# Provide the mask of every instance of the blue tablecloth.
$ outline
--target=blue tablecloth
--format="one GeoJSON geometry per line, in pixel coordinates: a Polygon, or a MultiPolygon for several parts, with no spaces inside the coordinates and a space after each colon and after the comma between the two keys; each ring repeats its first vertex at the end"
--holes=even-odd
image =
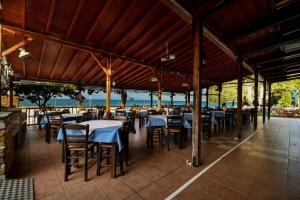
{"type": "MultiPolygon", "coordinates": [[[[123,126],[120,124],[124,123],[119,121],[114,121],[113,120],[114,124],[111,124],[112,120],[90,120],[92,121],[88,121],[80,123],[78,124],[85,124],[83,125],[89,124],[90,126],[89,141],[93,142],[108,143],[116,143],[118,146],[119,151],[122,150],[122,143],[119,134],[119,129],[123,126]]],[[[83,132],[79,130],[67,130],[67,134],[83,134],[83,132]]],[[[57,138],[57,140],[63,140],[63,133],[61,129],[60,128],[57,138]]]]}
{"type": "Polygon", "coordinates": [[[184,119],[188,121],[192,121],[193,115],[192,113],[184,113],[184,119]]]}
{"type": "Polygon", "coordinates": [[[149,118],[148,123],[147,121],[146,127],[163,127],[167,126],[167,119],[166,121],[167,116],[157,115],[151,116],[150,114],[149,118]]]}

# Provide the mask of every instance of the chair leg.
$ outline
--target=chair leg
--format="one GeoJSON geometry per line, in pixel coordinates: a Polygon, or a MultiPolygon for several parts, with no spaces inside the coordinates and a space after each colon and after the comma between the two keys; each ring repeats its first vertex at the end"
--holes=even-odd
{"type": "Polygon", "coordinates": [[[120,159],[119,158],[120,161],[120,176],[123,176],[123,149],[120,153],[119,151],[120,159]]]}
{"type": "Polygon", "coordinates": [[[88,150],[86,150],[85,153],[84,169],[85,176],[84,180],[87,181],[88,181],[88,150]]]}
{"type": "Polygon", "coordinates": [[[61,144],[62,144],[61,148],[62,152],[61,151],[62,155],[62,163],[65,163],[65,151],[64,142],[62,139],[61,144]]]}
{"type": "Polygon", "coordinates": [[[170,134],[171,133],[167,132],[167,149],[169,152],[170,148],[170,134]]]}
{"type": "Polygon", "coordinates": [[[69,155],[69,151],[67,149],[65,152],[65,159],[66,157],[65,162],[65,168],[64,181],[67,182],[68,180],[68,175],[69,175],[71,170],[70,169],[69,163],[70,163],[69,155]]]}
{"type": "Polygon", "coordinates": [[[99,143],[97,145],[97,170],[96,175],[99,176],[100,176],[100,172],[101,162],[101,152],[102,154],[101,149],[99,143]]]}
{"type": "Polygon", "coordinates": [[[112,146],[112,153],[111,151],[112,159],[112,163],[111,176],[112,178],[116,178],[116,148],[114,143],[112,146]]]}

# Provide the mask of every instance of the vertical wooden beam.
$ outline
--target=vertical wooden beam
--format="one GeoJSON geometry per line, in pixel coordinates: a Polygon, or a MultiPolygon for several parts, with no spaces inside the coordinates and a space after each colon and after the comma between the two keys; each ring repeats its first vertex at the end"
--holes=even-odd
{"type": "Polygon", "coordinates": [[[221,93],[219,89],[218,94],[218,108],[221,108],[221,93]]]}
{"type": "Polygon", "coordinates": [[[193,41],[194,55],[193,74],[193,78],[194,100],[193,120],[192,125],[192,165],[195,166],[199,166],[201,163],[201,96],[202,98],[201,89],[201,78],[202,74],[201,71],[202,65],[202,61],[201,63],[203,52],[202,54],[203,48],[202,50],[203,42],[203,20],[201,19],[193,19],[193,41]]]}
{"type": "MultiPolygon", "coordinates": [[[[0,21],[0,63],[1,61],[0,66],[0,90],[1,92],[2,91],[2,84],[1,80],[2,72],[2,24],[0,21]]],[[[0,111],[1,111],[2,105],[2,98],[1,93],[0,91],[0,111]]]]}
{"type": "Polygon", "coordinates": [[[158,83],[158,95],[157,108],[160,113],[161,110],[161,91],[162,93],[161,88],[161,80],[159,80],[158,83]]]}
{"type": "Polygon", "coordinates": [[[171,107],[175,106],[174,105],[174,100],[173,102],[174,98],[173,100],[174,94],[172,91],[170,97],[171,103],[171,107]]]}
{"type": "Polygon", "coordinates": [[[268,91],[268,120],[270,120],[271,110],[271,83],[269,80],[268,84],[269,82],[268,87],[269,90],[268,91]]]}
{"type": "Polygon", "coordinates": [[[206,107],[208,110],[209,102],[209,87],[207,87],[206,90],[206,107]]]}
{"type": "Polygon", "coordinates": [[[110,109],[111,93],[111,70],[108,60],[107,62],[107,66],[106,81],[106,119],[109,120],[110,118],[110,109]]]}
{"type": "Polygon", "coordinates": [[[242,62],[242,58],[243,57],[239,56],[236,62],[237,62],[238,79],[237,94],[237,127],[236,134],[237,132],[235,139],[241,139],[242,135],[242,79],[243,69],[242,62]]]}
{"type": "Polygon", "coordinates": [[[79,90],[78,99],[78,108],[79,106],[78,111],[80,112],[81,111],[83,107],[82,104],[83,100],[82,95],[82,89],[80,86],[79,90]]]}
{"type": "Polygon", "coordinates": [[[153,107],[153,91],[150,91],[150,106],[153,107]]]}
{"type": "Polygon", "coordinates": [[[266,112],[265,114],[266,100],[266,79],[264,79],[263,84],[263,123],[265,123],[265,118],[266,112]]]}
{"type": "Polygon", "coordinates": [[[13,77],[10,77],[9,80],[9,104],[10,108],[13,108],[13,101],[14,97],[13,90],[14,87],[13,82],[13,77]]]}
{"type": "Polygon", "coordinates": [[[121,91],[121,102],[120,107],[123,109],[127,108],[126,107],[127,93],[123,88],[121,91]]]}
{"type": "Polygon", "coordinates": [[[190,90],[187,90],[187,111],[190,111],[190,90]]]}
{"type": "Polygon", "coordinates": [[[258,105],[258,72],[259,71],[255,70],[254,85],[254,128],[257,129],[257,121],[258,105]]]}

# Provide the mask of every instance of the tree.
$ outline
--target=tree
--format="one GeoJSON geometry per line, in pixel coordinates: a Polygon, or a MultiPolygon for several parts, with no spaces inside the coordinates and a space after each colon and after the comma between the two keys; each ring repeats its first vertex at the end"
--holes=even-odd
{"type": "Polygon", "coordinates": [[[78,92],[76,88],[76,86],[68,84],[18,84],[20,85],[15,85],[15,91],[21,101],[26,99],[30,101],[41,109],[42,108],[46,108],[47,104],[47,103],[52,97],[65,95],[70,97],[71,98],[76,99],[76,95],[78,92]]]}

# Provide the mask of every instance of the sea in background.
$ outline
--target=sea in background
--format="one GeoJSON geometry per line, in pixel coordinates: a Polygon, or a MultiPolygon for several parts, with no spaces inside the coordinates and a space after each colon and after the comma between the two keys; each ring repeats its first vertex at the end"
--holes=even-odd
{"type": "MultiPolygon", "coordinates": [[[[78,106],[78,101],[77,101],[73,99],[52,99],[48,101],[47,106],[58,107],[74,107],[78,106]]],[[[104,106],[107,104],[106,103],[105,99],[86,99],[83,103],[84,106],[104,106]]],[[[139,105],[140,106],[150,106],[150,100],[135,100],[127,99],[126,105],[129,106],[139,105]]],[[[36,105],[31,103],[29,100],[23,100],[25,101],[20,101],[20,106],[23,107],[36,107],[36,105]]],[[[111,100],[111,105],[112,107],[116,107],[120,105],[120,100],[111,100]]],[[[174,105],[185,105],[185,101],[174,101],[174,105]]],[[[209,107],[214,107],[218,106],[218,103],[213,103],[209,102],[209,107]]],[[[169,101],[162,101],[162,105],[169,105],[172,103],[169,101]]],[[[232,107],[232,102],[227,102],[227,107],[232,107]]],[[[206,102],[202,102],[202,107],[206,107],[206,102]]],[[[153,103],[154,106],[157,105],[157,101],[154,100],[153,103]]],[[[234,103],[234,106],[236,106],[236,103],[234,103]]]]}

